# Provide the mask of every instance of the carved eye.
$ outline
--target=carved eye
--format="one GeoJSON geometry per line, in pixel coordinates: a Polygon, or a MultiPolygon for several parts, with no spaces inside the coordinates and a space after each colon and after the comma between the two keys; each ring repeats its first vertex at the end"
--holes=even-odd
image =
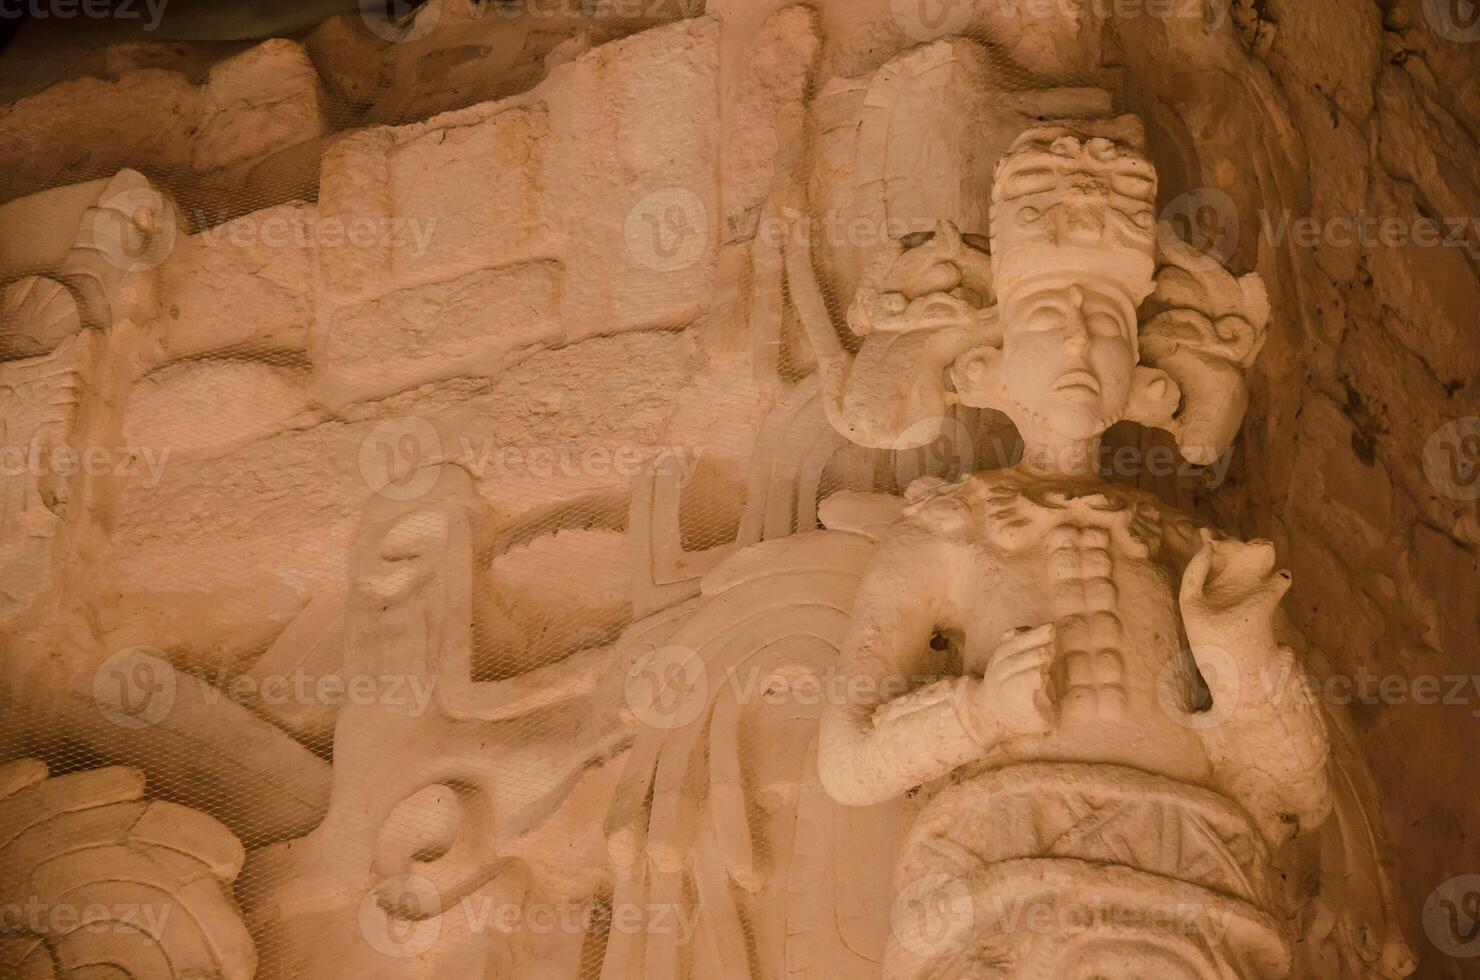
{"type": "Polygon", "coordinates": [[[1091,312],[1087,314],[1086,323],[1087,332],[1092,336],[1102,338],[1119,338],[1122,334],[1120,321],[1113,315],[1107,312],[1091,312]]]}
{"type": "Polygon", "coordinates": [[[1054,190],[1059,182],[1059,175],[1054,169],[1041,168],[1025,169],[1009,174],[1003,182],[1001,194],[1002,200],[1009,201],[1027,196],[1045,193],[1054,190]]]}
{"type": "Polygon", "coordinates": [[[1020,329],[1031,331],[1061,331],[1066,327],[1067,319],[1063,308],[1051,305],[1043,305],[1033,309],[1023,319],[1020,329]]]}

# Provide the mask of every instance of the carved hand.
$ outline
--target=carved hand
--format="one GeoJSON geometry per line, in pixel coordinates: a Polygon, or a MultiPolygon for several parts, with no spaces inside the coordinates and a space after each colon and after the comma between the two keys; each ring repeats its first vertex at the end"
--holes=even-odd
{"type": "Polygon", "coordinates": [[[1221,647],[1237,655],[1275,650],[1274,619],[1279,602],[1292,583],[1289,571],[1275,570],[1276,552],[1270,541],[1243,542],[1232,539],[1218,539],[1207,529],[1201,531],[1204,545],[1185,568],[1180,589],[1180,605],[1186,631],[1191,645],[1221,647]]]}
{"type": "Polygon", "coordinates": [[[1050,730],[1053,723],[1054,709],[1049,686],[1049,674],[1056,648],[1056,629],[1052,623],[1036,627],[1010,630],[1000,640],[985,671],[973,706],[978,728],[989,731],[995,730],[1007,735],[1043,734],[1050,730]]]}

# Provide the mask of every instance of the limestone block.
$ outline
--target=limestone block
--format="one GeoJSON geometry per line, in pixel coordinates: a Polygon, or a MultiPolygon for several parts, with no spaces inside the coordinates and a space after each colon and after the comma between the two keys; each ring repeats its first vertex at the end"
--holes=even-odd
{"type": "Polygon", "coordinates": [[[327,301],[385,291],[390,285],[392,250],[387,231],[394,208],[390,180],[389,152],[394,142],[393,130],[375,129],[357,132],[331,142],[321,161],[318,207],[320,227],[336,227],[342,237],[333,248],[319,249],[320,282],[327,301]],[[350,238],[346,231],[353,226],[369,230],[364,234],[350,238]]]}
{"type": "Polygon", "coordinates": [[[124,411],[124,442],[131,451],[158,461],[161,468],[189,456],[218,456],[291,427],[310,425],[306,371],[278,368],[256,361],[234,360],[219,361],[195,360],[170,365],[134,383],[124,411]]]}
{"type": "MultiPolygon", "coordinates": [[[[717,196],[717,25],[707,18],[655,29],[589,51],[552,71],[547,80],[525,95],[447,114],[413,125],[364,131],[335,142],[324,158],[320,222],[365,229],[365,236],[344,249],[319,248],[329,306],[358,302],[398,289],[451,280],[478,270],[553,258],[563,263],[560,318],[565,341],[630,329],[683,326],[695,320],[709,305],[719,224],[717,196]]],[[[318,329],[333,331],[332,315],[318,329]]]]}
{"type": "Polygon", "coordinates": [[[328,127],[322,110],[319,77],[303,46],[293,41],[276,37],[214,66],[207,77],[202,118],[192,153],[192,168],[197,172],[210,171],[248,159],[264,156],[283,147],[319,137],[328,127]]]}
{"type": "Polygon", "coordinates": [[[170,262],[163,267],[161,315],[158,340],[169,358],[190,357],[221,350],[303,350],[314,309],[318,209],[300,202],[269,207],[180,239],[170,262]]]}
{"type": "Polygon", "coordinates": [[[563,179],[554,190],[564,203],[568,279],[564,315],[571,339],[626,329],[687,324],[708,307],[720,217],[716,192],[718,23],[705,17],[648,31],[598,48],[554,71],[540,90],[550,89],[552,110],[559,113],[558,128],[577,137],[562,156],[563,179]]]}
{"type": "MultiPolygon", "coordinates": [[[[550,513],[558,502],[593,504],[604,499],[624,501],[634,479],[648,460],[667,447],[670,422],[678,402],[692,382],[688,340],[678,334],[638,333],[625,336],[592,339],[569,347],[541,352],[508,368],[492,385],[474,395],[456,413],[457,433],[443,451],[459,456],[475,476],[479,493],[498,511],[517,521],[550,513]]],[[[618,503],[616,513],[625,513],[625,502],[618,503]]]]}
{"type": "Polygon", "coordinates": [[[725,222],[724,234],[727,240],[743,237],[748,225],[746,214],[760,205],[771,191],[777,155],[789,134],[782,134],[776,114],[785,106],[803,104],[815,68],[822,41],[815,12],[801,5],[786,7],[766,20],[755,39],[731,104],[732,121],[727,128],[723,166],[725,222]]]}
{"type": "Polygon", "coordinates": [[[392,243],[397,278],[414,281],[558,255],[560,244],[556,236],[562,202],[548,187],[550,140],[548,111],[542,104],[529,107],[512,107],[470,124],[451,119],[444,126],[431,123],[398,131],[398,143],[389,158],[388,175],[392,189],[392,217],[401,226],[392,243]]]}
{"type": "Polygon", "coordinates": [[[128,71],[116,79],[84,78],[63,82],[0,109],[0,199],[8,200],[66,181],[141,163],[165,169],[188,169],[192,153],[190,129],[200,118],[204,101],[203,89],[178,72],[151,69],[128,71]],[[66,139],[56,139],[59,132],[66,132],[66,139]]]}
{"type": "Polygon", "coordinates": [[[561,340],[560,306],[561,268],[556,262],[544,262],[471,273],[453,280],[411,287],[356,305],[343,307],[330,314],[313,355],[333,393],[326,398],[336,404],[459,375],[495,375],[513,350],[561,340]]]}
{"type": "Polygon", "coordinates": [[[8,200],[61,183],[127,167],[138,167],[150,172],[200,174],[261,157],[322,134],[326,128],[318,77],[301,44],[276,38],[217,63],[201,85],[193,78],[214,57],[188,53],[153,59],[171,68],[141,67],[152,59],[123,57],[101,59],[108,77],[83,77],[63,81],[0,108],[0,200],[8,200]],[[57,132],[67,132],[68,139],[55,139],[57,132]]]}

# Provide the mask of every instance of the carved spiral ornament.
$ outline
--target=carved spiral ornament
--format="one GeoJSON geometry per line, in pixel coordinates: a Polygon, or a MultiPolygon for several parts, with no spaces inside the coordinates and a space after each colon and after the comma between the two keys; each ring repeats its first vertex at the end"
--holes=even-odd
{"type": "Polygon", "coordinates": [[[0,975],[25,980],[121,980],[186,980],[249,980],[256,972],[257,954],[230,892],[245,857],[241,843],[222,825],[207,815],[172,803],[144,799],[144,777],[137,769],[111,767],[52,777],[42,761],[23,758],[0,767],[0,975]]]}

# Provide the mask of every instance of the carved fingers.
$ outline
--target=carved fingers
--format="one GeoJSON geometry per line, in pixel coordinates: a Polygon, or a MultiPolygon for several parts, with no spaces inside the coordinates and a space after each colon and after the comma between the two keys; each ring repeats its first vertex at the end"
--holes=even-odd
{"type": "Polygon", "coordinates": [[[1056,629],[1052,623],[1036,627],[1011,630],[1005,634],[994,651],[978,691],[977,712],[987,727],[995,726],[1011,734],[1044,734],[1052,728],[1054,713],[1049,674],[1056,653],[1056,629]]]}

